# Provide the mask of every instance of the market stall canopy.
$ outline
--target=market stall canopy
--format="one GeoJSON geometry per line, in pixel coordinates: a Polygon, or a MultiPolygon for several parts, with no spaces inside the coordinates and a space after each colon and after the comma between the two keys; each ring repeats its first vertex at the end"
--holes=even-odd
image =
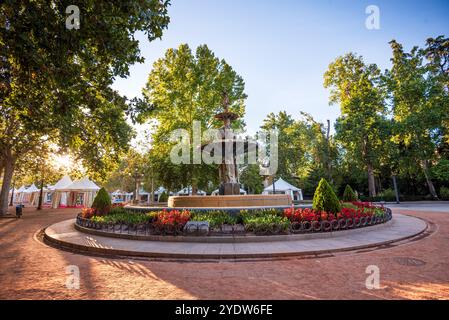
{"type": "MultiPolygon", "coordinates": [[[[167,193],[167,191],[164,187],[160,186],[157,190],[155,190],[154,194],[157,195],[159,195],[165,192],[167,193]]],[[[172,193],[174,192],[170,192],[170,195],[174,194],[172,193]]]]}
{"type": "Polygon", "coordinates": [[[100,189],[100,187],[98,186],[87,177],[85,177],[83,178],[75,181],[66,187],[65,190],[82,190],[80,191],[91,190],[96,191],[100,189]]]}
{"type": "Polygon", "coordinates": [[[53,186],[53,190],[60,190],[67,189],[67,187],[73,183],[73,182],[69,176],[65,175],[53,186]]]}
{"type": "Polygon", "coordinates": [[[44,187],[44,191],[48,191],[46,192],[50,191],[54,191],[55,189],[54,185],[46,185],[48,186],[44,187]]]}
{"type": "Polygon", "coordinates": [[[23,192],[27,193],[31,193],[38,192],[41,191],[36,187],[34,183],[33,184],[23,192]]]}
{"type": "Polygon", "coordinates": [[[123,192],[118,189],[118,190],[115,191],[110,194],[113,196],[115,196],[125,194],[123,192]]]}
{"type": "MultiPolygon", "coordinates": [[[[190,186],[185,188],[184,188],[176,193],[178,195],[191,195],[192,193],[192,187],[190,186]]],[[[206,195],[206,192],[198,189],[196,194],[199,195],[206,195]]]]}
{"type": "Polygon", "coordinates": [[[139,192],[139,196],[142,195],[150,195],[150,192],[147,192],[146,189],[145,191],[143,187],[140,187],[138,194],[139,192]]]}
{"type": "Polygon", "coordinates": [[[133,195],[133,192],[130,192],[122,191],[118,189],[118,190],[115,191],[110,194],[113,196],[128,195],[133,195]]]}
{"type": "MultiPolygon", "coordinates": [[[[240,187],[240,191],[239,191],[241,195],[245,195],[247,194],[246,190],[245,190],[241,188],[240,187]]],[[[214,195],[219,195],[219,189],[214,190],[211,194],[211,195],[216,196],[214,195]]]]}
{"type": "MultiPolygon", "coordinates": [[[[275,190],[278,191],[290,191],[288,190],[295,191],[300,191],[302,190],[290,184],[281,178],[280,178],[274,183],[275,187],[275,190]]],[[[268,185],[265,189],[264,187],[264,192],[272,192],[273,188],[273,184],[269,186],[268,185]]]]}

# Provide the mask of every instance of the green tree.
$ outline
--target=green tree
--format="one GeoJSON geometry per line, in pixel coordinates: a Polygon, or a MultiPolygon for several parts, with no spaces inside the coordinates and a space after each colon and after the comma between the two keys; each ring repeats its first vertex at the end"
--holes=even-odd
{"type": "Polygon", "coordinates": [[[263,120],[262,130],[268,133],[271,130],[278,130],[278,164],[276,176],[281,177],[285,180],[290,181],[295,174],[297,169],[300,165],[301,156],[305,153],[305,146],[298,144],[302,141],[300,138],[301,130],[296,126],[298,125],[291,115],[287,114],[284,110],[277,114],[271,113],[263,120]]]}
{"type": "Polygon", "coordinates": [[[343,201],[351,202],[353,201],[357,201],[357,197],[355,193],[351,187],[350,185],[346,185],[343,195],[343,201]]]}
{"type": "Polygon", "coordinates": [[[136,186],[135,175],[143,176],[146,168],[145,155],[140,154],[136,149],[130,148],[127,153],[122,156],[120,160],[119,164],[116,169],[109,172],[106,180],[105,185],[106,189],[112,192],[118,189],[128,192],[133,192],[136,190],[136,186]]]}
{"type": "Polygon", "coordinates": [[[96,212],[94,213],[97,215],[103,216],[108,214],[111,207],[111,199],[107,191],[106,191],[104,187],[102,187],[97,193],[94,199],[92,204],[92,208],[94,208],[96,212]]]}
{"type": "Polygon", "coordinates": [[[263,189],[263,178],[260,174],[260,168],[258,164],[250,164],[243,168],[243,169],[240,175],[240,181],[244,186],[247,189],[248,193],[258,194],[262,193],[263,189]]]}
{"type": "MultiPolygon", "coordinates": [[[[229,101],[229,110],[243,116],[245,109],[244,102],[246,98],[243,79],[223,60],[218,59],[206,45],[199,46],[194,55],[187,44],[183,44],[176,49],[168,49],[164,57],[156,61],[149,75],[147,84],[143,92],[147,105],[152,107],[146,112],[140,113],[139,120],[143,121],[149,118],[157,120],[156,130],[152,136],[153,148],[159,154],[155,157],[160,161],[154,165],[175,169],[183,173],[175,176],[167,172],[160,172],[163,185],[180,185],[187,181],[194,190],[200,185],[206,183],[212,173],[217,177],[218,169],[216,165],[194,164],[184,164],[176,165],[168,163],[170,151],[174,143],[169,141],[170,133],[180,128],[186,130],[190,137],[190,152],[199,147],[193,145],[193,121],[198,121],[202,130],[221,127],[222,123],[216,120],[214,116],[223,110],[223,99],[225,94],[229,101]]],[[[243,125],[243,121],[237,121],[234,125],[238,127],[243,125]]]]}
{"type": "Polygon", "coordinates": [[[435,157],[436,146],[435,142],[441,130],[445,107],[444,90],[434,69],[424,63],[425,51],[415,47],[408,53],[404,52],[402,46],[394,40],[390,42],[393,53],[392,61],[393,65],[391,70],[386,72],[385,78],[391,96],[393,116],[395,124],[393,139],[403,152],[403,157],[409,158],[414,167],[420,167],[425,178],[430,193],[434,198],[438,198],[430,173],[431,164],[435,157]]]}
{"type": "Polygon", "coordinates": [[[324,88],[330,88],[330,104],[340,103],[341,116],[337,120],[336,127],[336,138],[344,147],[348,156],[358,160],[358,163],[364,167],[368,176],[368,187],[370,197],[374,197],[376,193],[374,174],[378,159],[382,151],[383,140],[385,139],[386,109],[383,90],[379,84],[380,80],[380,71],[375,64],[366,65],[360,57],[350,53],[336,59],[329,67],[324,76],[324,88]]]}
{"type": "Polygon", "coordinates": [[[327,181],[323,177],[320,181],[316,190],[314,194],[313,201],[313,209],[319,211],[323,211],[330,212],[335,214],[341,211],[341,206],[337,196],[332,188],[327,181]]]}
{"type": "Polygon", "coordinates": [[[436,165],[432,167],[431,174],[434,179],[441,182],[449,183],[449,160],[443,159],[441,159],[436,165]]]}
{"type": "Polygon", "coordinates": [[[139,44],[134,35],[136,31],[145,31],[149,41],[159,38],[169,22],[167,11],[168,1],[130,1],[110,2],[87,0],[77,2],[81,15],[81,25],[79,29],[67,29],[65,25],[67,2],[49,2],[40,0],[31,2],[17,1],[4,1],[0,6],[0,133],[0,168],[3,172],[3,180],[0,198],[0,214],[7,213],[7,197],[16,163],[40,143],[51,142],[58,143],[61,147],[71,149],[98,178],[115,163],[123,148],[127,146],[133,132],[125,120],[125,115],[140,111],[109,87],[115,77],[127,77],[129,65],[143,60],[139,50],[139,44]]]}
{"type": "Polygon", "coordinates": [[[167,202],[168,200],[168,195],[164,190],[161,195],[159,197],[158,202],[167,202]]]}
{"type": "Polygon", "coordinates": [[[325,176],[332,182],[335,178],[333,172],[334,168],[338,165],[337,161],[340,154],[333,138],[329,133],[329,123],[327,126],[314,120],[312,116],[301,111],[301,118],[296,120],[284,111],[277,114],[270,113],[265,119],[261,128],[266,132],[273,129],[278,130],[278,170],[276,175],[295,185],[298,184],[298,180],[303,191],[313,193],[321,177],[325,176]]]}

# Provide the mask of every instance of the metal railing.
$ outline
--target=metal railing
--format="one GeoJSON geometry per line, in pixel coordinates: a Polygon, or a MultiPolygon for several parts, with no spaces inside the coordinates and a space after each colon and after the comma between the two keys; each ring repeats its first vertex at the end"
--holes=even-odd
{"type": "MultiPolygon", "coordinates": [[[[138,224],[112,223],[96,222],[90,219],[84,218],[79,214],[76,219],[76,224],[81,227],[101,231],[107,233],[149,236],[150,235],[199,235],[203,236],[210,235],[240,235],[245,233],[241,225],[236,226],[230,225],[224,225],[218,228],[212,229],[206,232],[198,227],[198,230],[193,230],[193,227],[186,228],[182,225],[173,226],[169,225],[162,226],[150,222],[138,224]]],[[[330,232],[354,229],[372,226],[388,222],[392,219],[392,211],[388,208],[384,208],[385,214],[382,216],[371,216],[365,217],[333,220],[292,222],[288,231],[293,234],[300,234],[326,232],[330,232]]],[[[273,228],[274,232],[271,230],[266,230],[262,232],[255,232],[256,235],[261,235],[280,234],[275,232],[276,228],[273,228]]]]}

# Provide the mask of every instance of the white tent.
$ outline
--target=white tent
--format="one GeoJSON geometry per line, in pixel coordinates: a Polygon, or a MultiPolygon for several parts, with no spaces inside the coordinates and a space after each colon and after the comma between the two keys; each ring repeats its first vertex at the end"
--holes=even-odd
{"type": "Polygon", "coordinates": [[[137,199],[140,204],[149,204],[150,202],[151,193],[146,191],[142,186],[141,186],[138,191],[137,199]]]}
{"type": "MultiPolygon", "coordinates": [[[[176,191],[176,195],[181,196],[192,195],[192,187],[190,186],[182,189],[177,192],[176,191]]],[[[198,189],[196,195],[205,196],[206,196],[206,192],[198,189]]]]}
{"type": "Polygon", "coordinates": [[[67,191],[67,187],[73,183],[70,177],[66,175],[65,175],[54,185],[52,186],[53,192],[51,201],[52,203],[52,207],[55,208],[62,207],[66,207],[67,205],[67,199],[69,192],[67,191]]]}
{"type": "MultiPolygon", "coordinates": [[[[167,191],[164,187],[160,186],[157,190],[154,191],[154,196],[155,194],[154,200],[158,202],[159,202],[159,198],[164,192],[167,193],[167,191]]],[[[173,192],[170,191],[167,195],[169,196],[173,195],[173,192]]]]}
{"type": "Polygon", "coordinates": [[[165,188],[161,186],[156,190],[155,189],[154,194],[157,195],[164,193],[162,192],[167,192],[165,188]]]}
{"type": "Polygon", "coordinates": [[[33,205],[36,205],[39,195],[40,189],[37,188],[34,183],[29,187],[27,188],[23,191],[23,196],[21,200],[21,202],[26,203],[33,205]]]}
{"type": "Polygon", "coordinates": [[[22,202],[24,196],[24,192],[26,189],[26,188],[23,184],[20,188],[15,191],[14,200],[14,202],[19,204],[20,203],[22,202]]]}
{"type": "Polygon", "coordinates": [[[69,192],[67,202],[67,206],[72,207],[90,207],[93,201],[96,194],[101,187],[98,186],[87,177],[75,181],[64,189],[69,192]]]}
{"type": "MultiPolygon", "coordinates": [[[[217,189],[215,190],[210,194],[213,196],[219,195],[219,189],[217,189]]],[[[245,190],[241,188],[240,189],[240,195],[245,195],[247,194],[246,190],[245,190]]]]}
{"type": "Polygon", "coordinates": [[[86,177],[82,178],[84,179],[77,180],[73,182],[67,186],[59,188],[57,193],[53,200],[53,208],[62,207],[90,207],[98,190],[100,190],[100,187],[86,177]],[[65,204],[63,197],[64,193],[66,195],[65,204]]]}
{"type": "Polygon", "coordinates": [[[56,192],[55,185],[48,185],[43,188],[43,201],[42,205],[47,207],[51,207],[52,205],[52,200],[55,193],[56,192]]]}
{"type": "Polygon", "coordinates": [[[53,189],[56,190],[61,190],[67,188],[70,184],[74,183],[68,175],[64,175],[54,186],[53,184],[53,189]]]}
{"type": "Polygon", "coordinates": [[[41,190],[37,188],[34,183],[23,192],[27,193],[31,193],[38,192],[41,190]]]}
{"type": "MultiPolygon", "coordinates": [[[[281,178],[279,178],[274,184],[274,189],[276,194],[286,194],[290,195],[293,201],[302,201],[303,199],[302,190],[290,184],[281,178]]],[[[263,194],[273,194],[273,184],[271,185],[266,187],[262,193],[263,194]]]]}
{"type": "Polygon", "coordinates": [[[131,201],[133,197],[133,192],[128,192],[122,191],[118,189],[118,190],[115,191],[111,193],[112,202],[115,203],[127,203],[131,201]]]}
{"type": "MultiPolygon", "coordinates": [[[[141,204],[147,204],[147,205],[151,203],[151,197],[152,193],[147,191],[142,187],[140,187],[138,194],[138,202],[141,204]]],[[[160,187],[154,191],[153,202],[159,201],[159,197],[163,192],[167,192],[167,191],[164,187],[160,187]]],[[[130,197],[129,200],[132,200],[133,193],[129,193],[130,197]]],[[[169,195],[173,195],[173,192],[170,192],[169,195]]]]}
{"type": "Polygon", "coordinates": [[[73,182],[68,186],[65,188],[71,191],[76,190],[82,191],[87,190],[92,191],[90,190],[97,191],[101,188],[98,186],[87,177],[84,177],[83,179],[77,180],[73,182]]]}

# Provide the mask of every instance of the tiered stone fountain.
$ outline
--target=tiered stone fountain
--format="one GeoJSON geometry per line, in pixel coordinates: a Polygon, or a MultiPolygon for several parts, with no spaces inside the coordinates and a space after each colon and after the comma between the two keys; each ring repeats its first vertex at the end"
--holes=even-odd
{"type": "Polygon", "coordinates": [[[221,163],[219,167],[219,171],[220,183],[218,196],[170,196],[168,202],[168,206],[172,208],[178,207],[185,208],[215,208],[238,207],[242,208],[249,207],[282,207],[291,206],[292,200],[289,195],[280,194],[278,195],[240,195],[240,185],[238,181],[238,166],[236,162],[237,150],[238,146],[243,144],[245,154],[250,150],[256,150],[257,146],[255,143],[246,141],[243,143],[234,138],[231,132],[231,122],[239,118],[237,114],[229,111],[228,107],[229,103],[226,93],[223,100],[224,112],[217,114],[215,118],[223,121],[223,126],[220,130],[221,139],[202,146],[202,150],[207,146],[212,148],[214,151],[221,150],[221,163]],[[226,151],[232,154],[226,156],[226,151]]]}

